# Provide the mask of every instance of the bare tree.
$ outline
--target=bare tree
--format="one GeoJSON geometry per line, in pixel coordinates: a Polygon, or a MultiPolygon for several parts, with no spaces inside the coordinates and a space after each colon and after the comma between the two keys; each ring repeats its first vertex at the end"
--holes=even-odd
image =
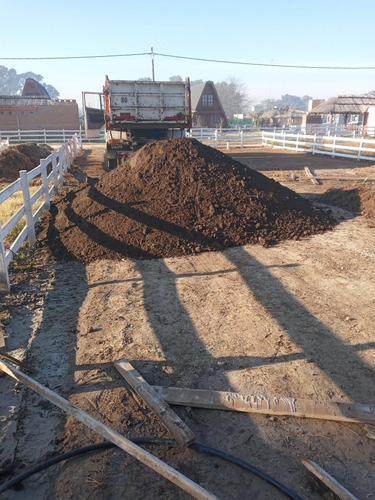
{"type": "Polygon", "coordinates": [[[247,94],[245,85],[235,78],[231,78],[227,81],[215,83],[215,87],[224,110],[228,119],[232,119],[234,114],[246,114],[249,108],[251,101],[247,94]]]}

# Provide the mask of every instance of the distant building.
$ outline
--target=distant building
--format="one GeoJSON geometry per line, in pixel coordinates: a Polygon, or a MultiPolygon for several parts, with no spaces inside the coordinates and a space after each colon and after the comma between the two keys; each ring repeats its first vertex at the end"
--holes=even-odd
{"type": "Polygon", "coordinates": [[[269,127],[280,127],[301,126],[307,114],[305,111],[296,109],[288,109],[290,108],[282,109],[275,108],[266,111],[258,116],[257,120],[260,126],[269,127]]]}
{"type": "Polygon", "coordinates": [[[309,116],[324,117],[326,123],[333,124],[340,124],[348,126],[353,125],[362,125],[366,130],[366,127],[375,127],[375,95],[338,95],[328,99],[327,101],[322,102],[318,105],[313,107],[309,112],[309,116]]]}
{"type": "Polygon", "coordinates": [[[204,83],[195,85],[191,87],[192,117],[193,126],[209,128],[228,128],[228,121],[225,113],[217,93],[214,83],[211,80],[204,83]]]}
{"type": "Polygon", "coordinates": [[[23,91],[21,96],[0,96],[0,131],[27,130],[79,130],[79,114],[78,105],[75,100],[57,100],[53,101],[44,87],[33,79],[30,78],[26,80],[23,91]]]}
{"type": "Polygon", "coordinates": [[[33,96],[45,97],[50,100],[50,97],[45,87],[35,80],[31,78],[27,78],[25,82],[24,87],[22,92],[22,96],[28,97],[33,96]]]}

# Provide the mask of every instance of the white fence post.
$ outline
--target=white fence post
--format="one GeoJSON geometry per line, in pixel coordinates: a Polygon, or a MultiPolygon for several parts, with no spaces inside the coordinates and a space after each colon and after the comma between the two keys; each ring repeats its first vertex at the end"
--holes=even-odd
{"type": "Polygon", "coordinates": [[[301,134],[297,133],[296,142],[296,146],[295,150],[298,151],[299,139],[299,135],[301,134]]]}
{"type": "Polygon", "coordinates": [[[65,144],[64,157],[64,169],[66,175],[67,173],[70,168],[70,147],[69,143],[67,143],[65,144]]]}
{"type": "Polygon", "coordinates": [[[333,139],[332,150],[332,157],[336,156],[335,155],[336,141],[336,137],[337,139],[336,134],[333,139]]]}
{"type": "Polygon", "coordinates": [[[78,157],[77,156],[78,150],[78,146],[77,141],[78,143],[77,134],[74,134],[73,139],[73,148],[74,158],[78,157]]]}
{"type": "Polygon", "coordinates": [[[40,162],[41,169],[42,187],[44,199],[44,204],[46,209],[49,210],[50,208],[50,199],[48,186],[47,167],[47,163],[48,163],[46,159],[42,159],[40,162]]]}
{"type": "Polygon", "coordinates": [[[32,207],[30,201],[30,195],[27,174],[27,170],[22,170],[18,173],[20,173],[20,178],[24,204],[25,213],[27,229],[28,239],[29,245],[32,246],[36,241],[35,230],[32,211],[32,207]]]}
{"type": "Polygon", "coordinates": [[[240,132],[240,143],[242,149],[244,146],[244,135],[242,129],[240,132]]]}
{"type": "Polygon", "coordinates": [[[363,148],[364,138],[362,137],[359,144],[358,152],[357,156],[357,160],[360,160],[361,156],[362,148],[363,148]]]}
{"type": "Polygon", "coordinates": [[[6,256],[2,229],[0,223],[0,291],[7,292],[9,292],[10,288],[10,283],[9,279],[8,268],[6,260],[6,256]]]}
{"type": "Polygon", "coordinates": [[[317,135],[315,134],[314,133],[313,146],[312,154],[315,154],[317,143],[316,144],[316,139],[317,135]]]}
{"type": "Polygon", "coordinates": [[[59,181],[59,185],[62,186],[63,185],[64,169],[64,145],[62,145],[59,149],[58,156],[59,160],[58,163],[59,181]]]}
{"type": "Polygon", "coordinates": [[[54,150],[54,152],[52,152],[52,169],[54,181],[54,193],[57,194],[58,194],[59,181],[58,176],[57,160],[56,158],[57,154],[54,150]]]}
{"type": "Polygon", "coordinates": [[[215,147],[217,150],[218,144],[218,131],[219,130],[215,129],[214,138],[215,136],[215,147]]]}

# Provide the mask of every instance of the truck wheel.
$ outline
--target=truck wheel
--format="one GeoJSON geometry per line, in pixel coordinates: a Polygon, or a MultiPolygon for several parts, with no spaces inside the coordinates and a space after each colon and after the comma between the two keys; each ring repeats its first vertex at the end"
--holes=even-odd
{"type": "Polygon", "coordinates": [[[116,168],[117,166],[117,159],[109,159],[107,160],[108,164],[108,168],[111,170],[116,168]]]}

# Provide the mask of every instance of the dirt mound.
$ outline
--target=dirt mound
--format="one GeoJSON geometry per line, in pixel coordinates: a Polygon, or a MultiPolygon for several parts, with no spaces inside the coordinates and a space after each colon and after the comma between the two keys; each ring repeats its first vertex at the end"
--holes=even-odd
{"type": "Polygon", "coordinates": [[[115,170],[105,174],[97,181],[75,191],[71,191],[53,206],[48,218],[48,227],[44,235],[48,244],[58,256],[65,258],[73,257],[86,262],[104,258],[119,259],[126,257],[145,258],[175,256],[253,243],[268,245],[287,239],[296,239],[330,229],[333,225],[328,216],[294,192],[222,153],[193,139],[172,139],[148,144],[125,161],[115,170]]]}
{"type": "Polygon", "coordinates": [[[354,186],[337,189],[329,189],[321,196],[319,201],[342,208],[351,212],[356,215],[362,215],[375,220],[375,190],[373,185],[368,185],[362,184],[359,186],[354,186]]]}
{"type": "Polygon", "coordinates": [[[0,182],[11,182],[19,178],[19,170],[25,170],[29,171],[39,165],[41,159],[48,157],[53,150],[51,147],[46,144],[24,143],[17,145],[13,145],[5,150],[0,152],[0,182]]]}

